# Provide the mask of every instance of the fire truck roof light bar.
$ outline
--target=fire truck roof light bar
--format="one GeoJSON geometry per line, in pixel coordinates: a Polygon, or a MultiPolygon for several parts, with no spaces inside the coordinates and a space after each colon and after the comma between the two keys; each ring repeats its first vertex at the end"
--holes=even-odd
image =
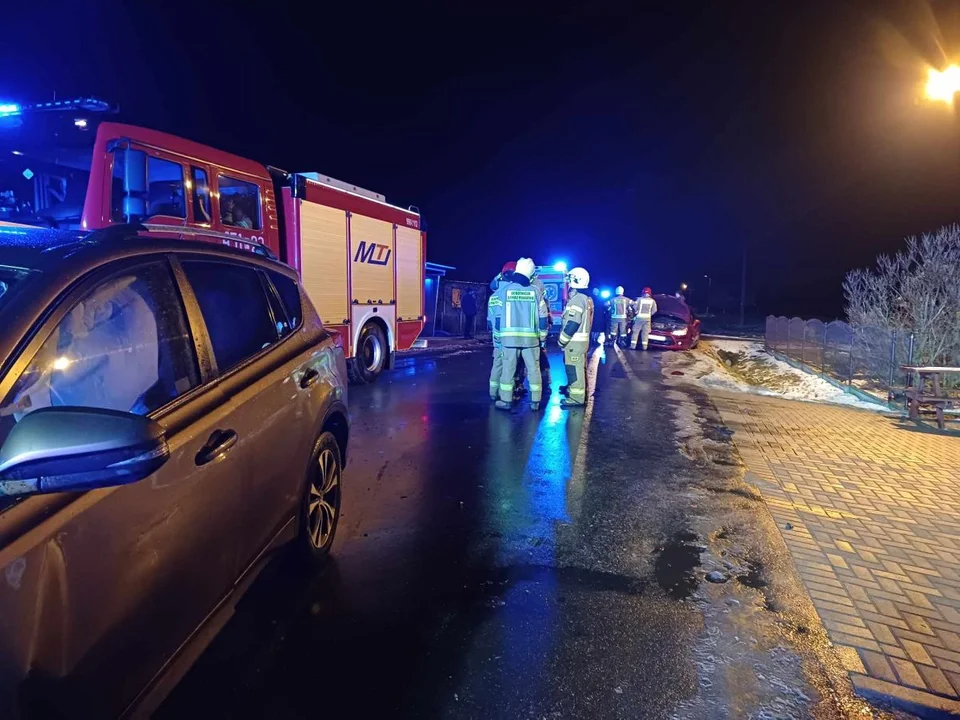
{"type": "Polygon", "coordinates": [[[84,110],[90,112],[112,112],[118,109],[100,98],[90,97],[80,97],[66,100],[58,100],[29,104],[24,104],[19,106],[21,112],[69,111],[84,110]]]}

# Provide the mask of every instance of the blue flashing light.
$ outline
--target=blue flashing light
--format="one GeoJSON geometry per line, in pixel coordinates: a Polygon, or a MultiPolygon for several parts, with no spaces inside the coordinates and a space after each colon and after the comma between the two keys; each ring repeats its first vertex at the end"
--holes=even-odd
{"type": "Polygon", "coordinates": [[[600,297],[603,299],[609,299],[611,295],[611,291],[608,289],[603,289],[602,291],[601,289],[600,297]]]}
{"type": "Polygon", "coordinates": [[[19,115],[21,112],[21,105],[14,103],[0,103],[0,117],[5,117],[15,115],[19,115]]]}
{"type": "Polygon", "coordinates": [[[433,279],[428,277],[428,278],[425,279],[425,284],[428,285],[432,285],[433,279]]]}
{"type": "Polygon", "coordinates": [[[566,262],[562,261],[557,261],[553,266],[554,271],[565,273],[568,269],[566,262]]]}

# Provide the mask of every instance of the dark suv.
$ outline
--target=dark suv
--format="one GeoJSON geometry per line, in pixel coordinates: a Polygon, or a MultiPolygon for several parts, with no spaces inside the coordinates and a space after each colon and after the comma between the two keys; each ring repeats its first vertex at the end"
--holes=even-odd
{"type": "Polygon", "coordinates": [[[0,717],[103,717],[151,711],[231,613],[234,602],[273,550],[292,541],[305,559],[321,560],[330,549],[339,516],[341,477],[347,454],[348,426],[346,371],[340,336],[326,331],[292,270],[264,257],[203,243],[158,240],[121,227],[86,235],[0,225],[0,712],[0,717]]]}

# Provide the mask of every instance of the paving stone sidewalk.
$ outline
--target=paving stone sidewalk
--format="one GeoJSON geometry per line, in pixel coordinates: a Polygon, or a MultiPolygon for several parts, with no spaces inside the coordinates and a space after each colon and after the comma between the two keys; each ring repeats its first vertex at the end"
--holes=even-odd
{"type": "Polygon", "coordinates": [[[757,486],[770,508],[829,635],[838,648],[856,690],[868,698],[884,697],[913,712],[935,710],[960,716],[960,437],[918,431],[914,425],[867,411],[737,394],[711,393],[747,467],[748,481],[757,486]]]}

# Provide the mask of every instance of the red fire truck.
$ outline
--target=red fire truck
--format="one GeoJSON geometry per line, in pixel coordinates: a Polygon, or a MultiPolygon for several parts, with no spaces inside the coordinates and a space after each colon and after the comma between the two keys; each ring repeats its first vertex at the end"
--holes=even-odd
{"type": "Polygon", "coordinates": [[[423,275],[426,242],[418,211],[390,205],[383,196],[317,173],[289,173],[182,138],[147,129],[110,122],[96,123],[87,117],[105,107],[92,97],[59,103],[68,107],[23,106],[0,102],[0,221],[91,230],[121,223],[140,223],[151,233],[226,244],[263,253],[264,248],[299,271],[303,284],[327,327],[341,333],[354,382],[370,382],[392,365],[394,351],[411,348],[424,326],[423,275]]]}

